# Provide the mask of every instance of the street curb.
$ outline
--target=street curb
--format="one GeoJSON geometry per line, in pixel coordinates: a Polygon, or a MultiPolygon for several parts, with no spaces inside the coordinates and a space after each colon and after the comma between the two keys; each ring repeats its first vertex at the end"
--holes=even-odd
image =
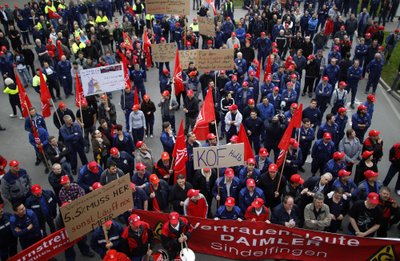
{"type": "MultiPolygon", "coordinates": [[[[383,88],[387,91],[387,90],[391,88],[390,87],[381,77],[379,82],[383,88]]],[[[399,93],[395,91],[390,91],[392,92],[389,92],[390,95],[394,97],[394,98],[400,102],[400,95],[399,93]]]]}

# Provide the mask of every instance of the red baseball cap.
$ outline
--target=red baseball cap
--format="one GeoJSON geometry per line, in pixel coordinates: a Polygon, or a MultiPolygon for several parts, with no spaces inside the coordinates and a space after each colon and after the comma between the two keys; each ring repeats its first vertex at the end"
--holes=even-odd
{"type": "Polygon", "coordinates": [[[294,148],[298,148],[299,146],[299,144],[296,139],[292,138],[291,138],[289,142],[289,144],[293,146],[294,148]]]}
{"type": "Polygon", "coordinates": [[[19,166],[20,162],[19,164],[19,161],[15,160],[11,160],[9,164],[10,167],[15,167],[19,166]]]}
{"type": "Polygon", "coordinates": [[[140,109],[140,105],[139,104],[135,104],[134,106],[133,104],[132,110],[135,111],[139,110],[140,109]]]}
{"type": "Polygon", "coordinates": [[[256,162],[254,158],[248,158],[247,161],[248,166],[250,164],[256,164],[256,162]]]}
{"type": "Polygon", "coordinates": [[[323,76],[322,79],[324,81],[329,81],[329,78],[327,76],[323,76]]]}
{"type": "Polygon", "coordinates": [[[162,96],[165,96],[163,97],[168,96],[170,95],[170,92],[168,90],[164,90],[162,94],[162,96]]]}
{"type": "Polygon", "coordinates": [[[376,177],[380,174],[377,172],[375,172],[371,170],[366,170],[364,173],[364,175],[366,179],[374,177],[376,177]]]}
{"type": "Polygon", "coordinates": [[[207,140],[214,139],[216,138],[215,134],[213,133],[208,133],[207,136],[207,140]]]}
{"type": "Polygon", "coordinates": [[[231,197],[228,197],[225,202],[225,206],[227,206],[231,207],[235,206],[235,198],[231,197]]]}
{"type": "Polygon", "coordinates": [[[238,141],[238,136],[237,135],[233,135],[230,139],[231,142],[233,142],[237,143],[238,141]]]}
{"type": "Polygon", "coordinates": [[[66,104],[63,102],[59,102],[59,103],[58,107],[61,108],[59,109],[66,108],[66,104]]]}
{"type": "Polygon", "coordinates": [[[34,184],[36,185],[32,185],[31,189],[31,193],[34,195],[40,194],[42,191],[42,189],[40,185],[38,184],[34,184]]]}
{"type": "Polygon", "coordinates": [[[358,106],[358,111],[365,110],[368,108],[364,105],[362,104],[358,106]]]}
{"type": "Polygon", "coordinates": [[[264,157],[268,157],[269,154],[267,149],[265,148],[260,148],[259,153],[260,156],[264,157]]]}
{"type": "Polygon", "coordinates": [[[229,110],[232,111],[233,110],[237,110],[238,108],[239,107],[235,104],[231,104],[233,105],[229,106],[229,110]]]}
{"type": "Polygon", "coordinates": [[[367,97],[367,101],[368,100],[372,102],[375,102],[376,100],[376,99],[375,95],[371,94],[370,93],[367,97]]]}
{"type": "Polygon", "coordinates": [[[248,180],[247,178],[246,184],[247,186],[254,187],[256,186],[255,181],[254,179],[250,178],[248,180]]]}
{"type": "Polygon", "coordinates": [[[294,73],[293,72],[290,76],[290,78],[293,78],[291,79],[296,78],[297,78],[297,75],[294,73]]]}
{"type": "Polygon", "coordinates": [[[136,214],[131,214],[128,219],[129,224],[130,224],[136,227],[140,226],[141,221],[140,220],[140,216],[139,216],[136,214]]]}
{"type": "Polygon", "coordinates": [[[170,224],[175,226],[176,225],[179,223],[179,217],[180,217],[179,213],[175,212],[171,212],[169,215],[169,220],[170,224]]]}
{"type": "Polygon", "coordinates": [[[336,151],[335,153],[334,151],[333,158],[335,160],[343,159],[345,157],[345,153],[343,152],[336,151]]]}
{"type": "Polygon", "coordinates": [[[200,190],[193,189],[189,189],[191,190],[188,190],[187,194],[187,198],[188,196],[189,198],[198,196],[200,192],[200,190]]]}
{"type": "Polygon", "coordinates": [[[60,184],[63,185],[70,182],[70,180],[68,176],[69,175],[65,175],[63,176],[62,176],[60,180],[60,184]]]}
{"type": "Polygon", "coordinates": [[[253,202],[252,201],[251,206],[255,208],[259,208],[263,206],[264,204],[264,200],[261,198],[255,198],[253,202]]]}
{"type": "Polygon", "coordinates": [[[113,155],[118,155],[119,151],[118,148],[114,147],[110,149],[110,154],[113,155]]]}
{"type": "Polygon", "coordinates": [[[298,108],[298,104],[296,103],[292,103],[291,106],[291,108],[296,109],[298,108]]]}
{"type": "Polygon", "coordinates": [[[156,174],[151,174],[149,178],[150,182],[154,185],[159,183],[160,181],[160,180],[156,174]]]}
{"type": "Polygon", "coordinates": [[[145,170],[146,168],[146,167],[142,162],[138,162],[135,167],[137,171],[138,170],[145,170]]]}
{"type": "Polygon", "coordinates": [[[323,139],[327,139],[331,140],[332,138],[332,137],[331,133],[327,132],[326,131],[323,135],[323,139]]]}
{"type": "Polygon", "coordinates": [[[344,81],[340,81],[339,84],[339,86],[342,86],[346,87],[347,85],[348,84],[344,81]]]}
{"type": "Polygon", "coordinates": [[[272,165],[271,163],[268,167],[268,171],[271,172],[277,172],[278,171],[278,167],[277,164],[272,163],[272,165]]]}
{"type": "Polygon", "coordinates": [[[372,151],[365,151],[362,153],[362,157],[364,160],[368,158],[372,155],[373,155],[374,152],[372,151]]]}
{"type": "Polygon", "coordinates": [[[93,161],[92,161],[88,163],[88,169],[94,173],[97,173],[99,170],[97,162],[93,161]]]}
{"type": "Polygon", "coordinates": [[[294,174],[290,177],[290,181],[293,183],[302,184],[300,185],[304,184],[304,179],[300,177],[302,176],[298,174],[294,174]]]}
{"type": "Polygon", "coordinates": [[[380,135],[380,131],[373,129],[374,130],[370,130],[368,135],[371,137],[375,137],[380,135]]]}
{"type": "Polygon", "coordinates": [[[345,107],[341,107],[338,109],[338,113],[342,113],[347,112],[347,109],[345,107]]]}
{"type": "Polygon", "coordinates": [[[368,195],[368,199],[371,204],[375,204],[375,205],[379,204],[379,194],[378,194],[374,192],[370,192],[368,195]]]}
{"type": "Polygon", "coordinates": [[[94,182],[92,185],[93,190],[96,190],[102,188],[102,186],[100,182],[94,182]]]}
{"type": "Polygon", "coordinates": [[[137,141],[136,146],[135,144],[136,148],[138,148],[143,147],[141,146],[145,143],[142,141],[137,141]]]}
{"type": "Polygon", "coordinates": [[[234,177],[234,170],[231,168],[226,168],[224,173],[226,177],[234,177]]]}
{"type": "Polygon", "coordinates": [[[167,153],[169,152],[163,152],[161,155],[161,159],[164,160],[169,160],[170,158],[169,154],[167,153]]]}
{"type": "Polygon", "coordinates": [[[347,169],[340,169],[338,172],[338,176],[341,177],[343,177],[351,175],[351,172],[346,170],[347,169]]]}
{"type": "Polygon", "coordinates": [[[255,76],[255,72],[253,70],[249,72],[250,77],[251,76],[255,76]]]}
{"type": "Polygon", "coordinates": [[[249,99],[248,101],[248,105],[254,105],[255,104],[255,100],[253,99],[249,99]]]}

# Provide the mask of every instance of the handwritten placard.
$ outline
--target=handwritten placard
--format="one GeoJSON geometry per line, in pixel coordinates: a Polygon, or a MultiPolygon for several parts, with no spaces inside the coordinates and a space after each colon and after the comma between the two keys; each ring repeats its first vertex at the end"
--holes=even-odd
{"type": "Polygon", "coordinates": [[[232,70],[234,65],[234,50],[232,49],[211,49],[209,50],[200,50],[199,59],[199,63],[195,65],[199,71],[216,70],[232,70]]]}
{"type": "Polygon", "coordinates": [[[210,37],[215,37],[215,27],[214,22],[212,18],[202,17],[199,16],[198,18],[199,26],[199,32],[201,35],[212,36],[210,37]]]}
{"type": "Polygon", "coordinates": [[[73,201],[69,204],[61,208],[61,213],[69,239],[72,241],[88,233],[99,226],[132,208],[133,204],[132,191],[130,188],[130,175],[125,175],[120,178],[111,182],[99,189],[93,191],[88,194],[73,201]]]}
{"type": "Polygon", "coordinates": [[[154,62],[169,62],[173,60],[174,60],[175,56],[176,48],[176,43],[162,43],[158,44],[153,44],[151,45],[152,49],[152,58],[154,62]]]}
{"type": "Polygon", "coordinates": [[[199,50],[197,49],[193,49],[195,50],[187,50],[179,51],[179,57],[182,69],[187,69],[189,65],[189,62],[192,62],[197,66],[199,62],[199,50]]]}
{"type": "Polygon", "coordinates": [[[215,146],[193,148],[194,169],[211,168],[217,168],[237,166],[244,164],[244,146],[244,143],[234,144],[215,146]]]}
{"type": "Polygon", "coordinates": [[[189,0],[146,0],[146,12],[150,14],[167,14],[186,15],[190,15],[190,4],[189,0]]]}

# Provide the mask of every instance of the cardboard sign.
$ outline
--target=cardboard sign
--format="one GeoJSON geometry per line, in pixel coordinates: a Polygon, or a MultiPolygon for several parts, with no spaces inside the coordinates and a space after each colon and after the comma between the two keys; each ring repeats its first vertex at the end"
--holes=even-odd
{"type": "Polygon", "coordinates": [[[196,64],[196,66],[198,70],[203,72],[209,70],[232,70],[234,66],[234,50],[232,49],[214,49],[210,50],[200,50],[199,58],[200,60],[198,64],[196,64]]]}
{"type": "Polygon", "coordinates": [[[113,181],[99,189],[95,190],[84,196],[75,200],[69,204],[61,208],[61,213],[69,239],[72,241],[88,233],[99,226],[132,208],[133,205],[132,192],[130,188],[130,175],[125,175],[122,177],[113,181]]]}
{"type": "Polygon", "coordinates": [[[146,13],[153,14],[153,15],[158,14],[166,14],[185,15],[190,15],[190,4],[189,0],[146,0],[146,13]]]}
{"type": "Polygon", "coordinates": [[[36,260],[48,260],[56,256],[72,246],[77,242],[73,241],[70,241],[66,232],[64,228],[49,235],[38,242],[25,249],[21,251],[16,255],[7,260],[10,261],[15,261],[36,260]]]}
{"type": "Polygon", "coordinates": [[[189,65],[189,62],[194,62],[194,63],[196,67],[199,63],[199,51],[198,49],[194,49],[192,50],[185,50],[179,51],[179,57],[181,66],[183,70],[187,69],[189,65]]]}
{"type": "Polygon", "coordinates": [[[195,148],[193,150],[194,169],[211,168],[219,168],[237,166],[244,164],[244,143],[234,144],[215,146],[195,148]]]}
{"type": "Polygon", "coordinates": [[[210,37],[215,37],[215,27],[214,22],[212,18],[202,17],[199,16],[198,18],[199,26],[199,32],[201,35],[212,36],[210,37]]]}
{"type": "Polygon", "coordinates": [[[175,41],[174,43],[167,43],[153,44],[151,45],[152,51],[152,58],[154,62],[169,62],[175,59],[176,45],[175,41]]]}
{"type": "Polygon", "coordinates": [[[91,95],[102,94],[106,92],[111,92],[119,90],[123,90],[125,87],[125,80],[123,67],[121,63],[117,64],[98,67],[89,69],[81,70],[80,74],[81,78],[81,81],[85,97],[91,95]]]}

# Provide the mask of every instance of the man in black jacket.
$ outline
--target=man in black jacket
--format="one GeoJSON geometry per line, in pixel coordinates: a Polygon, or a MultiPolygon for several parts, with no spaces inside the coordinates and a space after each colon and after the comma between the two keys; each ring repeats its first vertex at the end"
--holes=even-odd
{"type": "Polygon", "coordinates": [[[183,111],[185,112],[185,134],[187,134],[189,130],[189,126],[193,131],[194,126],[196,122],[197,116],[199,112],[199,104],[198,100],[195,96],[194,98],[194,94],[193,90],[188,90],[187,93],[186,97],[184,99],[183,111]]]}
{"type": "Polygon", "coordinates": [[[60,141],[58,143],[56,139],[53,135],[48,137],[49,146],[47,146],[46,152],[51,162],[51,164],[59,163],[66,172],[70,174],[71,172],[71,166],[69,156],[69,152],[68,148],[60,141]]]}

